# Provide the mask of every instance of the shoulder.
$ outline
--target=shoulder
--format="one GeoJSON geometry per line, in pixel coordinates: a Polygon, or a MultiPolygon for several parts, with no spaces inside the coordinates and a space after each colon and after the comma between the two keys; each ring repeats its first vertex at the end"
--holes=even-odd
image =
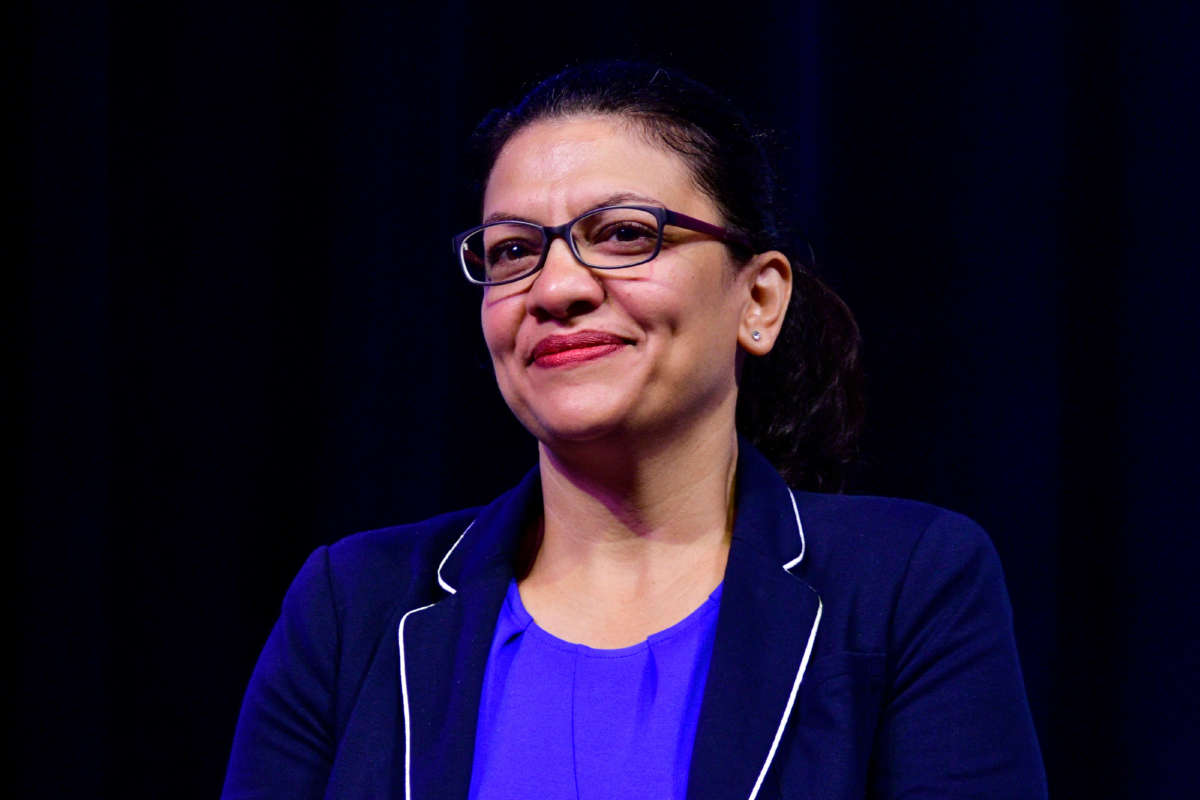
{"type": "Polygon", "coordinates": [[[898,797],[920,787],[935,796],[1045,797],[1045,777],[1022,681],[1008,597],[1000,562],[987,533],[969,517],[928,504],[888,498],[797,494],[797,504],[813,558],[804,577],[821,594],[826,615],[811,666],[813,676],[829,675],[848,663],[869,677],[860,685],[880,682],[872,692],[862,689],[878,710],[877,729],[872,732],[878,747],[875,792],[898,797]]]}
{"type": "Polygon", "coordinates": [[[867,715],[878,714],[866,734],[876,742],[873,794],[899,797],[921,789],[932,796],[1045,797],[1045,777],[1021,677],[1008,596],[999,559],[986,532],[967,516],[924,503],[888,498],[795,493],[808,548],[802,577],[822,596],[824,615],[809,671],[815,683],[808,702],[827,706],[833,716],[845,697],[861,698],[867,715]],[[849,676],[825,690],[820,681],[831,676],[849,676]]]}
{"type": "Polygon", "coordinates": [[[312,552],[287,591],[277,628],[277,643],[269,642],[264,653],[280,651],[280,656],[265,659],[285,665],[287,674],[316,673],[323,676],[318,683],[338,697],[354,696],[361,679],[394,635],[395,624],[405,611],[428,604],[442,595],[436,575],[441,559],[475,517],[476,509],[462,509],[419,522],[357,533],[312,552]]]}
{"type": "Polygon", "coordinates": [[[439,515],[422,521],[356,533],[318,550],[309,560],[323,559],[334,606],[343,609],[421,599],[436,589],[438,564],[479,513],[479,508],[468,508],[439,515]]]}
{"type": "Polygon", "coordinates": [[[934,524],[962,529],[964,535],[975,535],[967,530],[982,534],[982,529],[967,516],[932,504],[908,499],[863,495],[831,494],[800,491],[793,491],[806,526],[810,523],[833,530],[857,531],[867,535],[884,535],[894,538],[918,535],[934,524]]]}
{"type": "Polygon", "coordinates": [[[920,553],[951,560],[974,557],[983,552],[995,554],[990,539],[982,527],[965,515],[923,502],[885,497],[823,494],[796,491],[795,496],[807,546],[806,559],[823,570],[887,568],[904,569],[914,555],[920,553]]]}
{"type": "Polygon", "coordinates": [[[823,596],[827,608],[854,640],[841,643],[844,648],[883,652],[895,648],[898,628],[918,617],[927,620],[955,614],[955,609],[981,592],[988,597],[994,614],[1007,615],[1008,601],[998,556],[985,530],[967,516],[926,503],[883,497],[795,493],[807,550],[800,575],[823,596]]]}
{"type": "Polygon", "coordinates": [[[370,685],[370,676],[394,674],[394,651],[385,646],[394,638],[394,617],[402,607],[420,605],[437,592],[436,571],[442,554],[451,547],[476,512],[468,508],[420,522],[356,534],[314,551],[304,563],[284,598],[282,610],[258,660],[244,699],[227,776],[224,796],[263,796],[264,787],[271,787],[271,796],[308,796],[314,786],[324,786],[337,753],[337,744],[364,691],[372,698],[386,697],[387,678],[370,685]]]}
{"type": "Polygon", "coordinates": [[[478,509],[471,508],[447,513],[419,522],[356,533],[331,544],[317,548],[307,559],[290,586],[284,599],[281,618],[283,623],[326,631],[326,636],[349,647],[375,641],[377,632],[397,611],[426,604],[438,595],[437,570],[441,559],[475,517],[478,509]]]}

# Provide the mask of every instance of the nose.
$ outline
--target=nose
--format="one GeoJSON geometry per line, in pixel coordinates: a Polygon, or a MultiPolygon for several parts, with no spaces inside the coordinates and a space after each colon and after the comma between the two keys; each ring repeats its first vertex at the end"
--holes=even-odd
{"type": "Polygon", "coordinates": [[[529,312],[540,318],[563,319],[585,313],[599,306],[604,301],[605,293],[603,285],[593,270],[582,264],[576,259],[565,239],[552,240],[549,246],[543,268],[536,274],[528,292],[529,312]]]}

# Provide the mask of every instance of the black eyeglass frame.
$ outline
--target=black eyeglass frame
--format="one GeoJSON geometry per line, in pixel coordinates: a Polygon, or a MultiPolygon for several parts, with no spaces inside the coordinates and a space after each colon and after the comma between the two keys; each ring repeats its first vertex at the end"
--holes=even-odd
{"type": "Polygon", "coordinates": [[[563,239],[574,257],[581,265],[594,269],[623,269],[647,263],[653,260],[660,254],[663,242],[663,230],[666,225],[671,225],[711,236],[726,244],[743,249],[748,255],[756,252],[750,238],[737,232],[663,207],[621,204],[592,209],[563,224],[555,226],[546,226],[523,220],[499,220],[476,226],[453,237],[453,250],[468,281],[475,285],[486,286],[502,285],[519,281],[541,270],[546,262],[551,244],[557,238],[563,239]],[[648,212],[658,220],[656,243],[652,253],[645,258],[636,262],[617,266],[589,264],[580,254],[573,239],[569,234],[571,228],[580,221],[590,216],[615,209],[630,209],[648,212]],[[530,270],[517,276],[499,281],[482,281],[474,279],[471,275],[464,257],[464,244],[469,237],[481,231],[499,225],[523,225],[540,231],[543,239],[543,248],[536,266],[530,270]]]}

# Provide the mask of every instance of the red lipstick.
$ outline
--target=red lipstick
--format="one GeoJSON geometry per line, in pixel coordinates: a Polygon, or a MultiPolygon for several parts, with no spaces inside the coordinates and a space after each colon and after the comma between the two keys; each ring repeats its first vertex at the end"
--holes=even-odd
{"type": "Polygon", "coordinates": [[[531,362],[543,367],[555,367],[599,358],[616,351],[628,344],[627,340],[614,334],[598,331],[582,331],[574,334],[548,336],[537,343],[532,351],[531,362]]]}

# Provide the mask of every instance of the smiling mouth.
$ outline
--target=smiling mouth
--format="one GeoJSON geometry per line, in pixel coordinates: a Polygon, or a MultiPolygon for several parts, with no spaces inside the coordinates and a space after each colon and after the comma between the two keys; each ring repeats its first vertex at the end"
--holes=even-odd
{"type": "Polygon", "coordinates": [[[630,342],[614,334],[597,331],[583,331],[575,334],[546,337],[537,343],[530,358],[530,363],[543,367],[552,367],[588,361],[608,355],[627,346],[630,342]]]}

